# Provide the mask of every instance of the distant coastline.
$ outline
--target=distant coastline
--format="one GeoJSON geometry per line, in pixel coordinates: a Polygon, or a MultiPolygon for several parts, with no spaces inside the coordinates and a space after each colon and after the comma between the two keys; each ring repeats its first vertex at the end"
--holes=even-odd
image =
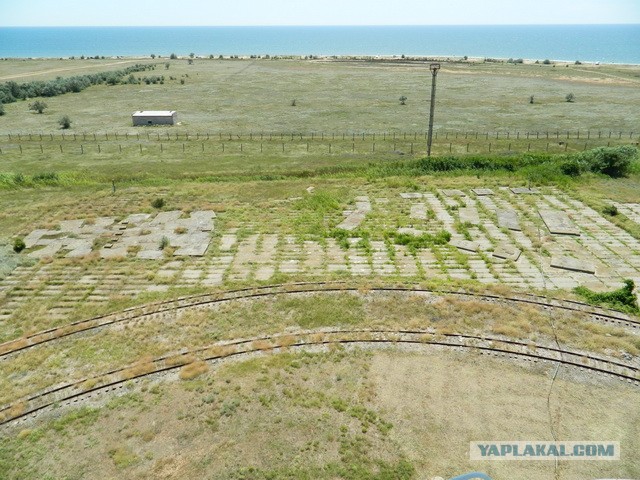
{"type": "Polygon", "coordinates": [[[546,59],[568,62],[623,64],[640,64],[640,25],[546,25],[542,26],[389,26],[353,27],[67,27],[0,27],[0,58],[64,58],[85,56],[126,57],[147,57],[153,54],[166,57],[173,53],[183,56],[193,53],[198,56],[252,56],[279,55],[332,57],[389,57],[396,56],[452,58],[491,58],[500,59],[519,58],[542,61],[546,59]]]}

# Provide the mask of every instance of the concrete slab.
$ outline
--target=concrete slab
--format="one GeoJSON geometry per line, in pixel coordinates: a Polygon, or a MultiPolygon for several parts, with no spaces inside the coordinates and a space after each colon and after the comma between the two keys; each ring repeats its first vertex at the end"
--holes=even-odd
{"type": "Polygon", "coordinates": [[[459,249],[464,251],[473,252],[479,252],[479,246],[477,243],[465,240],[453,239],[449,243],[459,249]]]}
{"type": "Polygon", "coordinates": [[[117,247],[119,248],[104,249],[100,250],[100,257],[106,259],[127,257],[127,247],[117,247]]]}
{"type": "Polygon", "coordinates": [[[551,234],[572,235],[580,236],[580,231],[576,228],[569,218],[564,212],[544,209],[539,210],[540,216],[549,230],[551,234]]]}
{"type": "Polygon", "coordinates": [[[595,273],[595,267],[588,263],[576,258],[563,256],[559,256],[551,258],[551,267],[572,271],[593,274],[595,273]]]}
{"type": "Polygon", "coordinates": [[[151,260],[156,260],[162,258],[164,255],[163,251],[157,248],[154,250],[142,250],[137,253],[137,258],[151,260]]]}
{"type": "Polygon", "coordinates": [[[517,213],[515,210],[497,210],[496,213],[498,220],[498,225],[502,228],[506,228],[510,230],[517,231],[521,231],[521,229],[517,213]]]}
{"type": "Polygon", "coordinates": [[[460,190],[456,189],[443,189],[442,192],[446,197],[453,197],[457,196],[464,197],[465,193],[460,190]]]}
{"type": "Polygon", "coordinates": [[[422,203],[415,203],[417,204],[412,204],[410,210],[410,218],[421,220],[426,220],[427,218],[427,214],[426,205],[422,203]]]}
{"type": "Polygon", "coordinates": [[[176,210],[172,211],[161,212],[151,221],[151,225],[157,225],[164,224],[169,222],[178,220],[182,215],[182,211],[176,210]]]}
{"type": "Polygon", "coordinates": [[[401,193],[400,196],[404,199],[418,199],[423,198],[423,194],[421,193],[415,192],[411,192],[409,193],[401,193]]]}
{"type": "Polygon", "coordinates": [[[50,257],[56,254],[60,250],[61,250],[63,246],[62,241],[56,240],[43,248],[29,253],[29,256],[33,258],[41,258],[50,257]]]}
{"type": "Polygon", "coordinates": [[[471,207],[463,207],[458,210],[460,222],[465,223],[469,223],[473,225],[480,225],[480,220],[478,211],[475,207],[471,207]]]}
{"type": "Polygon", "coordinates": [[[472,192],[478,196],[483,196],[492,195],[494,194],[493,190],[486,188],[479,188],[477,189],[472,189],[472,192]]]}
{"type": "Polygon", "coordinates": [[[536,188],[516,187],[510,189],[512,193],[517,194],[540,194],[540,190],[536,188]]]}
{"type": "Polygon", "coordinates": [[[492,255],[494,257],[507,260],[517,261],[521,254],[521,250],[508,243],[502,243],[497,246],[492,255]]]}

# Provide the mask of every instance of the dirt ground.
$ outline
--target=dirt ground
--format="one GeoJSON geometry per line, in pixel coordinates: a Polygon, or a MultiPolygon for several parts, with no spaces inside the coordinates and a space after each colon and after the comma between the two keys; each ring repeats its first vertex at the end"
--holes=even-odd
{"type": "Polygon", "coordinates": [[[10,465],[3,478],[216,478],[251,479],[282,478],[446,478],[469,471],[484,471],[494,479],[556,479],[635,478],[639,476],[640,395],[636,387],[561,368],[552,386],[553,365],[521,365],[508,360],[431,349],[409,350],[357,350],[317,353],[281,353],[216,367],[194,379],[149,383],[121,397],[111,398],[105,408],[57,411],[55,420],[37,420],[25,430],[6,432],[0,444],[0,467],[10,465]],[[470,462],[468,442],[491,440],[552,440],[551,427],[559,440],[620,441],[623,459],[616,462],[561,462],[556,473],[554,461],[470,462]]]}

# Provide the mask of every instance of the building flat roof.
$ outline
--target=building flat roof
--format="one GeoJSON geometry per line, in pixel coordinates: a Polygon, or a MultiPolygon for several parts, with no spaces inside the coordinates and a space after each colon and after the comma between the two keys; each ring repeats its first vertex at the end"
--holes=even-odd
{"type": "Polygon", "coordinates": [[[173,111],[138,111],[132,114],[132,116],[157,116],[155,117],[162,116],[172,116],[177,112],[173,111]]]}

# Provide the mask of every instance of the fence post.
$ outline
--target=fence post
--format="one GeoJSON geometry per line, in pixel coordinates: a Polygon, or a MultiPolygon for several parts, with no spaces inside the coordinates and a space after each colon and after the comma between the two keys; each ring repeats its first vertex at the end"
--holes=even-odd
{"type": "Polygon", "coordinates": [[[83,145],[80,145],[81,149],[81,154],[85,154],[84,153],[83,145]]]}
{"type": "Polygon", "coordinates": [[[62,144],[59,145],[60,149],[60,152],[63,153],[63,149],[62,144]]]}

